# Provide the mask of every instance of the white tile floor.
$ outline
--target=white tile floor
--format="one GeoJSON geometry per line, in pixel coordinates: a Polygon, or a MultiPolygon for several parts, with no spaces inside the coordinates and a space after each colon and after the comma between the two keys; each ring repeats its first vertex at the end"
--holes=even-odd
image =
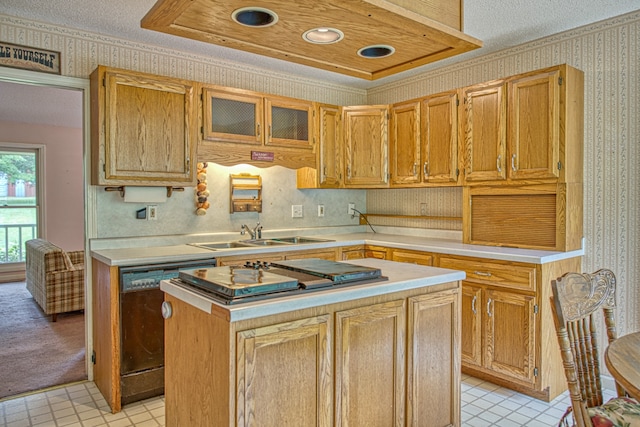
{"type": "MultiPolygon", "coordinates": [[[[141,427],[164,426],[164,397],[150,399],[125,406],[122,412],[113,415],[93,382],[81,382],[28,395],[0,401],[0,426],[5,427],[123,427],[132,426],[141,427]]],[[[547,403],[469,376],[463,375],[461,404],[462,410],[462,426],[477,427],[518,427],[522,426],[533,427],[556,426],[569,404],[568,394],[566,392],[551,402],[547,403]]],[[[614,396],[614,391],[605,390],[605,401],[614,396]]]]}

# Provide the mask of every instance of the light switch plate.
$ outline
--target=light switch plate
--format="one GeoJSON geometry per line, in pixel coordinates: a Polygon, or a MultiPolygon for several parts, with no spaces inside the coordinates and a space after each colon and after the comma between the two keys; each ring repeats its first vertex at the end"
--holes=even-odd
{"type": "Polygon", "coordinates": [[[147,219],[150,220],[157,220],[157,205],[148,205],[147,208],[147,219]]]}

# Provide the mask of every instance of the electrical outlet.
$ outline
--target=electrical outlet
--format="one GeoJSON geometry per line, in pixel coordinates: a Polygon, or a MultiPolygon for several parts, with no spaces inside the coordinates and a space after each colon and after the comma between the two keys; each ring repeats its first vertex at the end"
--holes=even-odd
{"type": "Polygon", "coordinates": [[[352,215],[351,216],[355,215],[355,210],[354,212],[355,207],[355,203],[349,203],[348,206],[348,215],[352,215]]]}
{"type": "Polygon", "coordinates": [[[325,209],[324,205],[318,205],[318,217],[324,217],[325,213],[325,209]]]}
{"type": "Polygon", "coordinates": [[[293,205],[291,206],[292,210],[292,218],[302,218],[303,216],[303,206],[301,205],[293,205]]]}
{"type": "Polygon", "coordinates": [[[147,219],[150,220],[157,220],[157,205],[148,205],[147,208],[147,219]]]}
{"type": "Polygon", "coordinates": [[[420,206],[420,215],[422,216],[426,216],[427,214],[427,204],[425,203],[421,203],[420,206]]]}

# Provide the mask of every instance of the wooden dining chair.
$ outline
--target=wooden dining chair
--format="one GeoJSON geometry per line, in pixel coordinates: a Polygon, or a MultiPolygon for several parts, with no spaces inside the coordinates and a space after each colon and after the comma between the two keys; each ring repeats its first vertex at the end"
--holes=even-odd
{"type": "Polygon", "coordinates": [[[597,426],[640,426],[640,404],[632,398],[626,397],[622,388],[616,383],[617,396],[604,404],[600,372],[598,347],[596,337],[595,314],[602,308],[609,344],[617,338],[614,313],[616,278],[611,270],[601,269],[592,274],[568,273],[557,279],[552,281],[552,293],[551,304],[555,322],[556,330],[571,400],[571,405],[560,421],[559,426],[574,426],[578,427],[597,426]],[[575,424],[570,424],[571,415],[575,424]]]}

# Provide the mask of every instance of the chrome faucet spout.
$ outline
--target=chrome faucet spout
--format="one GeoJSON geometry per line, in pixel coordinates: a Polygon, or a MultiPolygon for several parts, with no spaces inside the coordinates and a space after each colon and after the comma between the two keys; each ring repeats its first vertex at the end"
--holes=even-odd
{"type": "Polygon", "coordinates": [[[249,233],[250,237],[252,240],[257,238],[260,239],[262,238],[262,226],[259,221],[253,229],[249,228],[246,224],[242,224],[241,226],[241,230],[240,234],[243,235],[247,232],[249,233]]]}

